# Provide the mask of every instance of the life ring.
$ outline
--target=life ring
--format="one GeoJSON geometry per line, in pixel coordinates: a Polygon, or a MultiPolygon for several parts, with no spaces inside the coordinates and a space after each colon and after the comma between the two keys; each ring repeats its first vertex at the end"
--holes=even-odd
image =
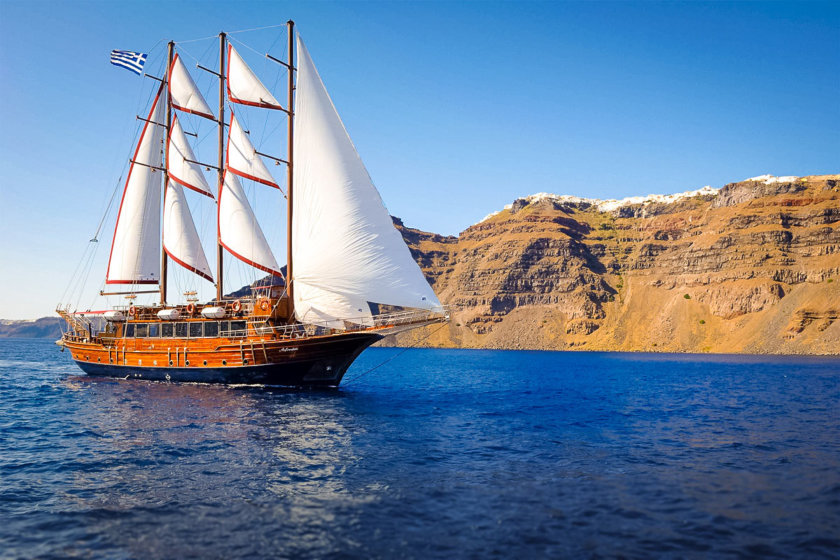
{"type": "Polygon", "coordinates": [[[235,313],[237,313],[242,310],[242,305],[240,301],[241,300],[235,300],[232,305],[232,308],[235,313]]]}
{"type": "Polygon", "coordinates": [[[195,312],[195,306],[193,303],[189,303],[186,308],[186,310],[189,315],[193,315],[195,312]]]}
{"type": "Polygon", "coordinates": [[[260,309],[263,311],[268,311],[270,307],[269,301],[265,299],[261,301],[260,305],[260,309]]]}
{"type": "Polygon", "coordinates": [[[128,312],[129,316],[135,316],[136,314],[136,307],[133,305],[132,304],[129,308],[128,312]]]}

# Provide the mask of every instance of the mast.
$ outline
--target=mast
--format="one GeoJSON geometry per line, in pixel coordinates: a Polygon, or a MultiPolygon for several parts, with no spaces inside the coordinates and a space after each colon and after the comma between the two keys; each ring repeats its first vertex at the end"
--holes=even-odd
{"type": "MultiPolygon", "coordinates": [[[[173,59],[174,42],[170,41],[168,45],[166,80],[165,84],[166,90],[166,107],[164,128],[166,133],[165,136],[165,152],[163,170],[164,182],[163,195],[165,199],[169,178],[168,167],[169,137],[172,106],[170,89],[168,81],[169,71],[171,67],[173,59]]],[[[165,247],[163,241],[161,241],[161,271],[159,289],[160,287],[160,302],[161,306],[165,306],[167,297],[167,265],[168,261],[165,247]]]]}
{"type": "Polygon", "coordinates": [[[286,287],[288,299],[289,319],[293,321],[294,313],[293,282],[292,228],[293,210],[293,150],[294,90],[294,22],[290,19],[287,23],[288,33],[288,50],[289,56],[288,79],[288,113],[287,192],[287,254],[286,287]]]}
{"type": "MultiPolygon", "coordinates": [[[[218,174],[217,205],[220,203],[221,193],[223,187],[224,175],[224,157],[225,123],[224,112],[225,90],[225,52],[226,34],[222,31],[219,35],[220,44],[219,53],[219,118],[218,122],[219,126],[218,131],[218,174]]],[[[221,303],[223,296],[223,256],[224,250],[221,241],[221,236],[220,229],[217,222],[217,248],[216,301],[221,303]]],[[[217,221],[219,213],[217,211],[217,221]]]]}

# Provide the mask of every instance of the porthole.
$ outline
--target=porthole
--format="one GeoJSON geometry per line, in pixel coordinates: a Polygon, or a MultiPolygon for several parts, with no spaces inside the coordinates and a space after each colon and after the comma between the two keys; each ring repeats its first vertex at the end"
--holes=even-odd
{"type": "Polygon", "coordinates": [[[174,363],[171,359],[169,362],[170,367],[171,366],[175,364],[174,363]]]}
{"type": "Polygon", "coordinates": [[[222,360],[222,365],[225,366],[227,365],[227,361],[226,360],[222,360]]]}
{"type": "Polygon", "coordinates": [[[243,362],[244,365],[248,365],[249,362],[248,359],[244,359],[243,362]]]}
{"type": "Polygon", "coordinates": [[[189,366],[190,365],[190,361],[188,360],[185,361],[185,366],[189,366]]]}
{"type": "Polygon", "coordinates": [[[158,364],[157,360],[154,360],[153,363],[153,365],[157,366],[158,364]]]}
{"type": "Polygon", "coordinates": [[[204,360],[203,363],[204,366],[207,366],[207,360],[204,360]]]}
{"type": "Polygon", "coordinates": [[[101,358],[98,358],[98,362],[101,362],[101,358]]]}

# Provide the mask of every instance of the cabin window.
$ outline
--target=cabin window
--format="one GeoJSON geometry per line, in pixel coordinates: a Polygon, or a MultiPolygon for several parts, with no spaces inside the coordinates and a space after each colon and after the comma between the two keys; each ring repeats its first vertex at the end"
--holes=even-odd
{"type": "Polygon", "coordinates": [[[147,337],[148,335],[148,324],[136,324],[135,327],[135,336],[138,337],[147,337]]]}
{"type": "Polygon", "coordinates": [[[132,337],[134,336],[135,326],[134,324],[128,324],[126,325],[125,326],[125,332],[124,336],[127,337],[132,337]]]}
{"type": "Polygon", "coordinates": [[[247,332],[246,321],[230,321],[230,336],[242,337],[246,336],[247,332]]]}
{"type": "Polygon", "coordinates": [[[149,324],[149,329],[148,336],[151,337],[158,337],[159,329],[159,325],[157,324],[149,324]]]}
{"type": "Polygon", "coordinates": [[[218,326],[219,326],[217,322],[206,322],[205,325],[205,336],[209,337],[213,337],[218,336],[218,326]]]}
{"type": "Polygon", "coordinates": [[[180,322],[175,324],[175,336],[179,338],[186,338],[188,330],[188,323],[180,322]]]}
{"type": "Polygon", "coordinates": [[[189,336],[192,338],[197,338],[202,336],[202,322],[190,322],[189,325],[189,336]]]}
{"type": "Polygon", "coordinates": [[[172,337],[174,330],[174,325],[171,323],[165,323],[161,325],[161,337],[172,337]]]}

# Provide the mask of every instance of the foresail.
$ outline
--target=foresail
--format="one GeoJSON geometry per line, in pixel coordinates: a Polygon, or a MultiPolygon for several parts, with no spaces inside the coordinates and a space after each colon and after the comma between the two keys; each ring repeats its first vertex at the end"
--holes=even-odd
{"type": "Polygon", "coordinates": [[[298,36],[298,74],[294,113],[294,152],[296,156],[293,168],[294,191],[293,208],[294,302],[296,315],[302,322],[327,317],[346,319],[369,315],[366,301],[415,308],[437,309],[441,305],[409,251],[376,190],[342,123],[302,41],[298,36]]]}
{"type": "Polygon", "coordinates": [[[281,105],[264,86],[230,43],[228,49],[227,80],[227,90],[230,101],[242,104],[272,109],[284,109],[281,105]]]}
{"type": "Polygon", "coordinates": [[[212,282],[213,278],[199,237],[181,185],[170,181],[167,186],[164,201],[164,208],[163,239],[164,249],[169,257],[178,264],[200,276],[212,282]]]}
{"type": "Polygon", "coordinates": [[[169,88],[173,107],[180,110],[194,114],[213,120],[215,119],[212,111],[201,94],[178,54],[175,54],[170,67],[168,76],[169,88]]]}
{"type": "Polygon", "coordinates": [[[119,209],[106,277],[106,284],[142,284],[157,283],[160,278],[160,210],[162,165],[162,142],[164,134],[164,113],[165,103],[161,100],[162,86],[158,92],[147,120],[144,124],[130,167],[119,209]]]}
{"type": "Polygon", "coordinates": [[[177,118],[174,114],[169,137],[169,144],[167,154],[167,167],[170,179],[188,188],[212,198],[213,194],[207,181],[199,165],[195,163],[196,158],[177,118]]]}
{"type": "Polygon", "coordinates": [[[218,206],[218,224],[221,243],[233,255],[244,262],[256,268],[277,276],[282,276],[280,269],[259,225],[239,180],[236,175],[226,172],[224,176],[223,186],[219,195],[218,206]]]}
{"type": "Polygon", "coordinates": [[[277,188],[280,188],[251,143],[247,135],[233,114],[231,114],[231,119],[226,153],[228,170],[240,176],[277,188]]]}

